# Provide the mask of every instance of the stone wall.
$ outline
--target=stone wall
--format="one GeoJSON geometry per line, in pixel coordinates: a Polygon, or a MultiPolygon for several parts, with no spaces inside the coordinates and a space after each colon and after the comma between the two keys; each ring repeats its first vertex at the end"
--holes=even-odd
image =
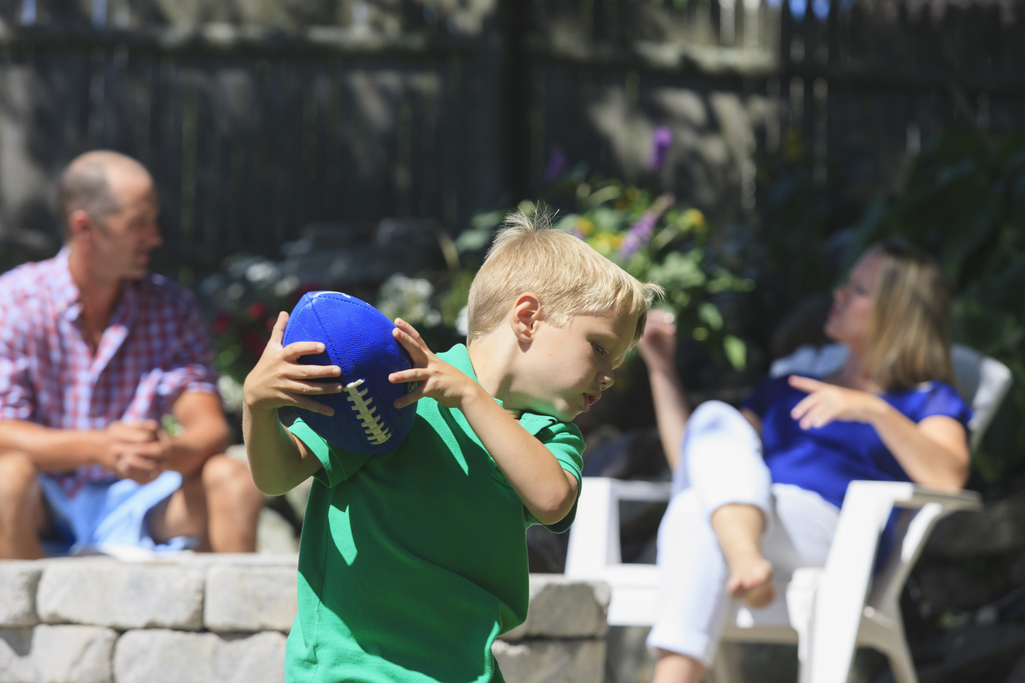
{"type": "MultiPolygon", "coordinates": [[[[124,562],[105,557],[0,562],[0,683],[268,683],[282,681],[285,640],[296,611],[296,555],[202,555],[189,553],[158,561],[124,562]]],[[[508,683],[601,683],[604,677],[606,621],[609,590],[605,583],[570,581],[559,575],[531,575],[528,620],[495,644],[494,651],[508,683]]]]}

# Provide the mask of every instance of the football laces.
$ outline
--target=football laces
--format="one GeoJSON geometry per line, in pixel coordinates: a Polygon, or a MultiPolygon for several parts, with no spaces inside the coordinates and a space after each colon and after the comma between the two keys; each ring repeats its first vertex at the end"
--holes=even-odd
{"type": "Polygon", "coordinates": [[[345,385],[346,399],[351,405],[369,441],[375,445],[383,444],[391,438],[391,432],[384,427],[382,418],[376,414],[377,408],[372,405],[372,398],[367,397],[368,389],[359,389],[364,382],[363,378],[345,385]]]}

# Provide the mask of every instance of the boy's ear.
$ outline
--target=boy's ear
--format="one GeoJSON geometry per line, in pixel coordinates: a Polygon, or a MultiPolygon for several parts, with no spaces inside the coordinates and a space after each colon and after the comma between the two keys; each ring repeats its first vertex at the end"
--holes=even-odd
{"type": "Polygon", "coordinates": [[[514,334],[520,342],[528,343],[532,340],[537,328],[537,324],[540,320],[541,305],[538,296],[531,292],[527,292],[518,296],[514,304],[511,321],[514,334]]]}

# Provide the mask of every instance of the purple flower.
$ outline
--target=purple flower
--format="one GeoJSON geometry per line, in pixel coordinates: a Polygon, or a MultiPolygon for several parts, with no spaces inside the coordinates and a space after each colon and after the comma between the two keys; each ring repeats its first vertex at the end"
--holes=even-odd
{"type": "Polygon", "coordinates": [[[547,166],[543,178],[545,182],[554,182],[567,166],[568,161],[561,147],[556,145],[552,148],[547,166]]]}
{"type": "Polygon", "coordinates": [[[673,133],[669,126],[658,126],[653,133],[653,153],[650,165],[653,170],[658,171],[664,166],[668,151],[673,142],[673,133]]]}
{"type": "Polygon", "coordinates": [[[648,243],[653,235],[655,227],[661,217],[675,202],[675,197],[670,193],[665,193],[656,199],[649,210],[644,213],[630,228],[624,238],[618,253],[620,259],[625,260],[629,258],[640,248],[648,243]]]}
{"type": "Polygon", "coordinates": [[[643,214],[639,220],[631,227],[625,236],[619,251],[619,257],[625,260],[634,254],[638,249],[649,241],[653,234],[655,225],[660,215],[650,210],[643,214]]]}

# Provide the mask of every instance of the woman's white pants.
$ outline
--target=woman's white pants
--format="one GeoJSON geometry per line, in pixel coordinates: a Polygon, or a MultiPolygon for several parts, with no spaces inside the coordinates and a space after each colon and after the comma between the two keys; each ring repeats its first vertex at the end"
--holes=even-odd
{"type": "Polygon", "coordinates": [[[708,401],[697,408],[688,421],[679,464],[674,472],[673,495],[658,532],[658,564],[660,571],[659,611],[647,641],[648,646],[686,655],[709,667],[714,659],[731,598],[725,588],[728,572],[725,559],[709,522],[710,514],[723,504],[740,503],[755,506],[764,513],[767,525],[762,542],[764,555],[773,565],[777,595],[783,594],[794,568],[824,566],[840,511],[817,494],[791,485],[772,483],[768,469],[763,460],[760,437],[738,410],[722,402],[708,401]]]}

